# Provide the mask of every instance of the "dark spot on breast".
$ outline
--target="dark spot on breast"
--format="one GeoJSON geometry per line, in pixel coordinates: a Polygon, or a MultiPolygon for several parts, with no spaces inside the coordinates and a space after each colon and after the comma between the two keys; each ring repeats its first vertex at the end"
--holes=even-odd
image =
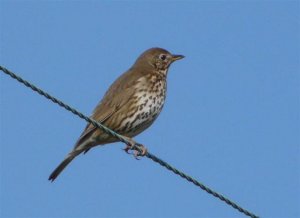
{"type": "Polygon", "coordinates": [[[130,125],[130,121],[127,121],[123,129],[122,130],[122,131],[126,131],[128,129],[130,125]]]}

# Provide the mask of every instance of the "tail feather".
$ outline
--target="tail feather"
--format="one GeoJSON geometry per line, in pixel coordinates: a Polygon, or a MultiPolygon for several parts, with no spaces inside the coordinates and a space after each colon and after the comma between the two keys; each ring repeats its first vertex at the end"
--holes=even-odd
{"type": "Polygon", "coordinates": [[[49,180],[52,182],[54,181],[65,168],[76,156],[80,154],[83,150],[75,150],[68,154],[68,155],[57,167],[51,174],[48,179],[49,180]]]}

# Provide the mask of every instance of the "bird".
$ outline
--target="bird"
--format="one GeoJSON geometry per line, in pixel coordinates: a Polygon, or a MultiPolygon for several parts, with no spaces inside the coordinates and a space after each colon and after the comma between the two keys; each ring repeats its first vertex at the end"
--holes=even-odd
{"type": "MultiPolygon", "coordinates": [[[[120,134],[130,142],[124,149],[127,153],[136,143],[132,138],[147,129],[156,119],[162,110],[165,102],[167,86],[167,76],[169,68],[173,62],[185,57],[182,55],[172,54],[165,49],[156,47],[145,51],[138,57],[133,65],[124,73],[115,80],[104,95],[102,99],[97,105],[90,117],[105,126],[120,134]]],[[[48,179],[52,182],[56,179],[69,163],[77,156],[82,153],[86,153],[92,148],[99,145],[103,145],[119,141],[119,140],[100,129],[89,123],[80,136],[72,150],[50,175],[48,179]]],[[[144,156],[147,152],[146,146],[141,145],[141,152],[135,154],[135,156],[144,156]]]]}

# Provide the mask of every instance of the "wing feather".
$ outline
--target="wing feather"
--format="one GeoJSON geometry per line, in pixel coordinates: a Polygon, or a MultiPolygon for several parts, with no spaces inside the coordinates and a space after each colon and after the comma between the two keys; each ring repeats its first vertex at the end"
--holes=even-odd
{"type": "MultiPolygon", "coordinates": [[[[126,73],[122,75],[113,83],[105,94],[103,98],[93,111],[91,118],[99,122],[104,125],[109,122],[112,117],[120,110],[124,107],[131,97],[134,95],[135,91],[134,85],[135,85],[139,78],[146,74],[142,71],[130,69],[126,73]]],[[[101,131],[91,124],[87,124],[85,129],[76,143],[74,149],[78,148],[81,145],[87,141],[97,131],[101,131]]],[[[87,146],[87,150],[89,150],[90,146],[87,146]]],[[[110,126],[107,127],[111,128],[110,126]]]]}

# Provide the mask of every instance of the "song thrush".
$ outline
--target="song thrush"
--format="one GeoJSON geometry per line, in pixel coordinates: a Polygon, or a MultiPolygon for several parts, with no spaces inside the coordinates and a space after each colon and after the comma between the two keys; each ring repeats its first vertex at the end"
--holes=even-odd
{"type": "MultiPolygon", "coordinates": [[[[161,48],[151,48],[140,55],[132,67],[118,78],[110,87],[100,102],[93,111],[91,118],[97,121],[118,133],[125,136],[133,146],[135,143],[131,138],[137,135],[149,127],[159,115],[164,105],[166,94],[167,81],[166,80],[169,67],[175,61],[183,58],[183,55],[173,55],[166,50],[161,48]]],[[[88,124],[72,150],[55,170],[50,174],[49,180],[54,181],[67,165],[78,155],[83,152],[85,153],[94,146],[107,144],[118,141],[117,139],[90,124],[88,124]]],[[[138,155],[145,155],[146,148],[142,147],[143,153],[138,155]]],[[[124,150],[128,152],[131,147],[127,146],[124,150]]]]}

